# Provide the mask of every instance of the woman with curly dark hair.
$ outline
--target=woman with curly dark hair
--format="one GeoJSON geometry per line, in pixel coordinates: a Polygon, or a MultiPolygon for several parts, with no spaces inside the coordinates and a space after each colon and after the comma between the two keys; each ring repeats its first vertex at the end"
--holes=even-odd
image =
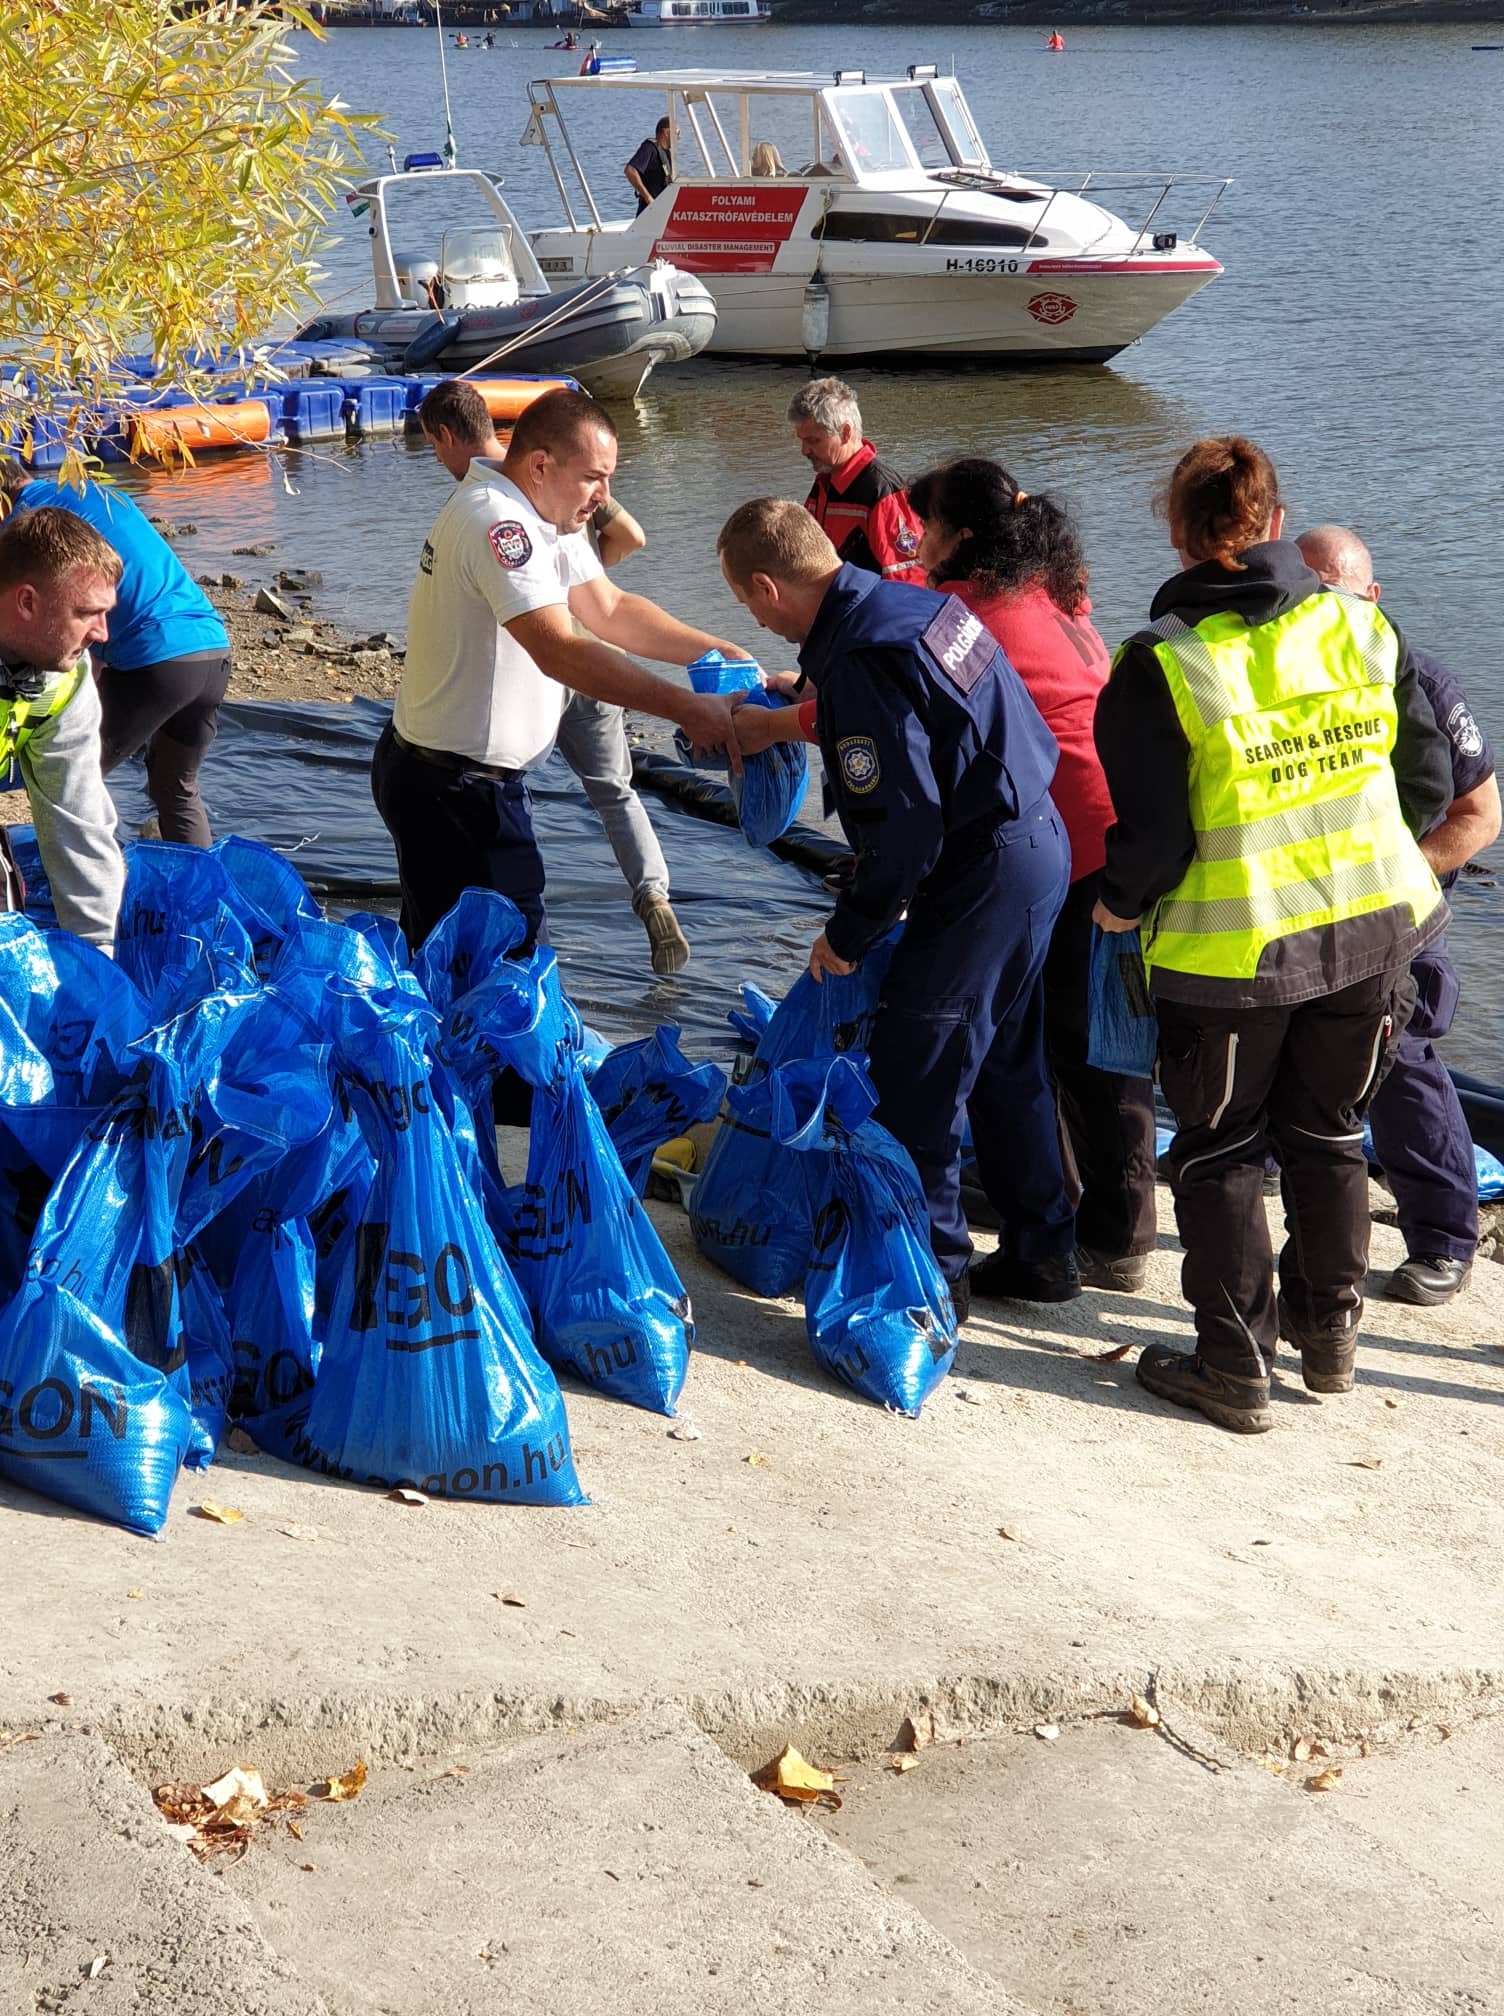
{"type": "MultiPolygon", "coordinates": [[[[1075,1259],[1059,1265],[1058,1299],[1077,1293],[1077,1283],[1129,1293],[1142,1286],[1155,1237],[1153,1092],[1150,1080],[1097,1071],[1087,1063],[1091,918],[1114,810],[1093,740],[1093,717],[1110,666],[1106,648],[1090,620],[1086,565],[1079,532],[1067,510],[1051,496],[1026,494],[1002,464],[971,457],[928,472],[909,485],[909,500],[923,527],[919,555],[933,586],[962,600],[1002,645],[1059,744],[1061,758],[1050,790],[1067,830],[1072,852],[1071,885],[1053,933],[1045,975],[1047,1044],[1065,1131],[1080,1182],[1075,1259]]],[[[1017,1264],[1000,1255],[972,1271],[974,1293],[1007,1296],[1018,1293],[1017,1264]]]]}

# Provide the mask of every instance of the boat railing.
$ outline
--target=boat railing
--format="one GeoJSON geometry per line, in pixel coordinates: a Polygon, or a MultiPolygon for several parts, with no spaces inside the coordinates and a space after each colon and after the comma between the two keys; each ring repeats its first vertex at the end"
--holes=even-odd
{"type": "MultiPolygon", "coordinates": [[[[944,170],[936,177],[950,185],[947,193],[1016,191],[1021,183],[1048,192],[1045,206],[1021,249],[1026,252],[1036,243],[1055,202],[1062,194],[1110,201],[1115,210],[1125,194],[1138,190],[1149,202],[1137,231],[1132,251],[1135,255],[1150,236],[1154,221],[1172,193],[1193,190],[1207,198],[1193,230],[1180,241],[1193,247],[1233,180],[1196,172],[1149,172],[1138,170],[995,170],[944,170]]],[[[944,204],[943,198],[925,234],[927,239],[944,204]]]]}

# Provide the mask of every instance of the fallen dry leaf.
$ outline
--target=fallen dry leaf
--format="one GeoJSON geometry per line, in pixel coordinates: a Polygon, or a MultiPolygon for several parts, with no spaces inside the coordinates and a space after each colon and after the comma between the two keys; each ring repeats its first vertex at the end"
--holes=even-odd
{"type": "Polygon", "coordinates": [[[450,1777],[460,1777],[468,1774],[469,1767],[459,1765],[455,1765],[448,1768],[443,1775],[450,1777]]]}
{"type": "Polygon", "coordinates": [[[1343,1776],[1342,1768],[1334,1766],[1329,1766],[1319,1774],[1306,1779],[1307,1788],[1313,1791],[1330,1791],[1339,1788],[1343,1776]]]}
{"type": "Polygon", "coordinates": [[[288,1820],[288,1830],[294,1838],[301,1841],[304,1838],[302,1829],[295,1820],[288,1820]]]}
{"type": "Polygon", "coordinates": [[[317,1526],[299,1523],[290,1523],[277,1529],[283,1536],[302,1541],[317,1541],[321,1535],[317,1526]]]}
{"type": "Polygon", "coordinates": [[[406,1487],[396,1487],[387,1493],[388,1500],[405,1505],[417,1507],[425,1506],[430,1502],[428,1496],[422,1492],[406,1487]]]}
{"type": "Polygon", "coordinates": [[[190,1508],[191,1515],[217,1524],[230,1525],[243,1522],[245,1516],[244,1512],[236,1508],[220,1505],[211,1501],[203,1501],[196,1506],[190,1508]]]}
{"type": "Polygon", "coordinates": [[[85,1978],[91,1981],[97,1979],[104,1970],[108,1963],[108,1955],[98,1955],[92,1959],[85,1970],[85,1978]]]}
{"type": "Polygon", "coordinates": [[[1291,1753],[1292,1760],[1296,1762],[1304,1762],[1309,1760],[1312,1754],[1312,1747],[1308,1739],[1301,1737],[1294,1742],[1291,1753]]]}
{"type": "Polygon", "coordinates": [[[350,1771],[340,1776],[331,1776],[325,1783],[323,1791],[314,1795],[332,1802],[343,1802],[352,1800],[358,1797],[367,1780],[367,1768],[364,1760],[358,1759],[350,1771]]]}
{"type": "Polygon", "coordinates": [[[226,1439],[227,1448],[234,1453],[245,1454],[258,1453],[258,1446],[253,1439],[243,1428],[236,1427],[231,1429],[226,1439]]]}
{"type": "Polygon", "coordinates": [[[1313,1758],[1329,1758],[1332,1754],[1329,1748],[1323,1741],[1317,1739],[1312,1741],[1310,1748],[1310,1753],[1313,1758]]]}
{"type": "Polygon", "coordinates": [[[51,1702],[59,1706],[68,1707],[73,1705],[71,1695],[64,1693],[56,1693],[48,1697],[51,1702]]]}
{"type": "Polygon", "coordinates": [[[137,1589],[127,1592],[127,1600],[141,1600],[143,1595],[143,1590],[137,1589]]]}
{"type": "Polygon", "coordinates": [[[909,1771],[918,1767],[920,1760],[917,1756],[910,1754],[897,1754],[891,1757],[891,1768],[894,1772],[901,1773],[909,1771]]]}
{"type": "Polygon", "coordinates": [[[527,1600],[514,1592],[499,1591],[495,1593],[496,1599],[506,1606],[523,1608],[527,1607],[527,1600]]]}
{"type": "Polygon", "coordinates": [[[1412,1716],[1407,1725],[1407,1730],[1412,1733],[1419,1731],[1423,1725],[1420,1716],[1412,1716]]]}
{"type": "Polygon", "coordinates": [[[1160,1723],[1161,1717],[1157,1708],[1143,1696],[1136,1694],[1131,1697],[1128,1715],[1133,1725],[1141,1729],[1152,1728],[1160,1723]]]}
{"type": "Polygon", "coordinates": [[[974,1406],[981,1406],[985,1404],[984,1397],[967,1388],[955,1388],[957,1399],[963,1403],[974,1406]]]}
{"type": "Polygon", "coordinates": [[[1104,1363],[1112,1363],[1121,1362],[1135,1346],[1131,1340],[1104,1352],[1089,1354],[1093,1362],[1104,1363]]]}
{"type": "Polygon", "coordinates": [[[1061,1733],[1059,1726],[1053,1723],[1043,1723],[1034,1726],[1033,1731],[1034,1735],[1041,1740],[1049,1742],[1057,1741],[1061,1733]]]}
{"type": "Polygon", "coordinates": [[[809,1763],[794,1746],[788,1746],[779,1756],[750,1776],[759,1789],[767,1790],[792,1803],[821,1803],[836,1811],[842,1802],[834,1790],[834,1774],[809,1763]]]}
{"type": "Polygon", "coordinates": [[[670,1438],[682,1441],[702,1440],[701,1431],[692,1421],[682,1420],[674,1423],[668,1432],[670,1438]]]}
{"type": "Polygon", "coordinates": [[[997,1528],[998,1536],[1016,1543],[1021,1539],[1017,1531],[1007,1526],[1001,1526],[997,1528]]]}
{"type": "Polygon", "coordinates": [[[747,1455],[743,1460],[746,1465],[755,1467],[768,1465],[771,1459],[765,1453],[755,1452],[747,1455]]]}
{"type": "Polygon", "coordinates": [[[917,1714],[912,1714],[906,1718],[900,1729],[898,1740],[901,1746],[916,1752],[930,1745],[934,1740],[934,1724],[932,1712],[921,1709],[917,1714]]]}
{"type": "Polygon", "coordinates": [[[1400,1403],[1398,1400],[1390,1396],[1386,1396],[1384,1403],[1387,1409],[1399,1409],[1400,1403]]]}
{"type": "Polygon", "coordinates": [[[1359,1750],[1360,1757],[1367,1758],[1373,1754],[1374,1750],[1374,1746],[1366,1738],[1360,1743],[1359,1750]]]}
{"type": "Polygon", "coordinates": [[[1453,1734],[1453,1729],[1451,1725],[1441,1724],[1437,1726],[1441,1742],[1450,1740],[1453,1734]]]}
{"type": "Polygon", "coordinates": [[[305,1873],[311,1873],[315,1871],[316,1866],[310,1862],[300,1865],[301,1870],[305,1873]]]}
{"type": "Polygon", "coordinates": [[[1378,1471],[1382,1466],[1382,1459],[1374,1458],[1351,1459],[1350,1467],[1357,1467],[1372,1471],[1378,1471]]]}

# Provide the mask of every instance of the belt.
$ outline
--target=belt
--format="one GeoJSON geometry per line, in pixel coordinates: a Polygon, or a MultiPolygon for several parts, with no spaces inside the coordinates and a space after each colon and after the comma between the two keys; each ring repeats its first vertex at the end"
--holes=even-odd
{"type": "Polygon", "coordinates": [[[393,742],[406,753],[422,761],[455,774],[466,773],[480,775],[492,780],[507,783],[521,780],[526,774],[523,768],[511,768],[489,764],[458,753],[434,749],[411,742],[392,727],[393,742]]]}

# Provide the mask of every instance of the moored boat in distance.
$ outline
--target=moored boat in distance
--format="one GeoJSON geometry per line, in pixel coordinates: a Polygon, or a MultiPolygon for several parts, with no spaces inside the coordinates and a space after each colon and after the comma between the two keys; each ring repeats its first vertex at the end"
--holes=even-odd
{"type": "Polygon", "coordinates": [[[771,0],[641,0],[629,17],[645,26],[666,27],[678,26],[751,25],[771,20],[771,0]]]}
{"type": "Polygon", "coordinates": [[[408,155],[404,168],[360,184],[345,198],[356,216],[366,220],[371,243],[374,297],[372,306],[351,312],[319,314],[297,332],[299,341],[352,340],[373,349],[383,369],[394,373],[463,372],[492,366],[511,371],[567,373],[600,397],[632,397],[656,364],[683,361],[705,347],[715,327],[715,302],[701,280],[677,272],[649,250],[638,257],[624,246],[614,267],[596,270],[571,289],[553,292],[516,218],[500,193],[500,178],[480,170],[446,167],[439,155],[408,155]],[[389,206],[395,194],[426,197],[425,229],[467,195],[479,222],[446,224],[429,254],[394,250],[389,206]]]}
{"type": "Polygon", "coordinates": [[[530,139],[546,146],[566,221],[530,234],[541,268],[560,289],[632,259],[660,257],[704,281],[719,310],[710,352],[751,356],[900,357],[1101,363],[1140,338],[1223,270],[1198,237],[1230,180],[1214,176],[1093,170],[1053,179],[993,167],[958,79],[917,64],[903,78],[718,70],[643,72],[630,79],[539,79],[530,84],[530,139]],[[632,221],[602,216],[563,118],[566,91],[604,95],[625,89],[651,92],[667,100],[674,178],[653,203],[632,221]],[[1103,205],[1132,202],[1128,221],[1103,205]]]}

